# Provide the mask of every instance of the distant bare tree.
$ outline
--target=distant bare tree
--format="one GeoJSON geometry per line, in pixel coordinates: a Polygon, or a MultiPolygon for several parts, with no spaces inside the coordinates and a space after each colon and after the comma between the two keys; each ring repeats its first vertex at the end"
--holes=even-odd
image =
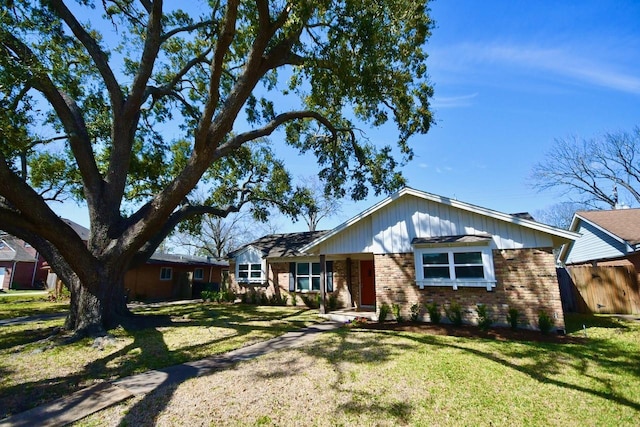
{"type": "Polygon", "coordinates": [[[217,259],[225,258],[227,253],[265,234],[274,234],[280,226],[273,222],[257,222],[249,211],[242,211],[238,213],[230,215],[226,218],[222,218],[205,215],[201,219],[197,228],[184,229],[174,234],[171,238],[173,245],[188,249],[189,253],[202,256],[210,256],[217,259]]]}
{"type": "Polygon", "coordinates": [[[533,186],[539,190],[558,189],[568,191],[567,196],[578,195],[582,204],[597,206],[603,203],[614,209],[623,200],[629,204],[640,204],[640,132],[640,127],[635,127],[632,132],[608,133],[599,138],[587,139],[569,138],[556,140],[554,146],[546,155],[545,159],[534,166],[532,173],[533,186]]]}
{"type": "Polygon", "coordinates": [[[318,178],[314,176],[300,178],[303,187],[308,191],[310,199],[310,203],[304,205],[299,215],[301,216],[307,225],[309,231],[316,231],[318,225],[321,220],[336,215],[342,209],[342,200],[326,194],[324,187],[318,178]]]}
{"type": "Polygon", "coordinates": [[[536,221],[556,227],[564,229],[569,229],[574,213],[581,210],[587,210],[591,208],[584,204],[568,201],[570,202],[562,202],[554,204],[544,209],[536,211],[534,214],[536,221]]]}

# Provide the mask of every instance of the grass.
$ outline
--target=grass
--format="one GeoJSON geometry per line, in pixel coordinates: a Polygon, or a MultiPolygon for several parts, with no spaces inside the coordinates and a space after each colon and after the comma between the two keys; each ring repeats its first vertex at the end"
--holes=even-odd
{"type": "Polygon", "coordinates": [[[416,425],[455,426],[459,425],[498,426],[525,425],[537,426],[564,425],[637,426],[640,410],[640,325],[609,317],[569,316],[567,320],[574,343],[515,342],[363,329],[344,329],[324,334],[316,341],[302,348],[277,352],[243,363],[236,368],[189,380],[175,388],[162,389],[147,396],[130,400],[79,422],[79,426],[108,425],[135,425],[150,418],[158,425],[290,425],[416,425]]]}
{"type": "MultiPolygon", "coordinates": [[[[508,341],[346,328],[323,334],[317,340],[300,348],[275,352],[227,370],[223,370],[123,402],[77,423],[81,426],[106,425],[148,425],[149,420],[162,425],[200,425],[207,420],[216,425],[468,425],[590,425],[617,426],[636,425],[640,415],[640,324],[605,316],[568,315],[566,319],[567,333],[577,339],[572,343],[508,341]]],[[[295,329],[315,321],[315,312],[293,307],[230,306],[195,303],[183,305],[140,308],[140,314],[166,314],[170,321],[140,330],[120,328],[112,332],[116,341],[102,349],[92,347],[93,341],[88,339],[67,345],[54,333],[64,319],[0,327],[0,416],[20,411],[95,383],[218,354],[295,329]]]]}
{"type": "MultiPolygon", "coordinates": [[[[60,397],[99,381],[106,381],[153,369],[165,367],[222,353],[259,341],[266,340],[286,332],[308,325],[317,319],[316,313],[305,309],[267,306],[221,305],[195,303],[152,308],[142,308],[137,311],[143,315],[166,315],[162,322],[154,326],[141,329],[128,329],[120,328],[110,331],[114,338],[113,342],[103,348],[94,348],[94,340],[88,338],[68,344],[63,334],[55,334],[63,324],[64,318],[0,327],[0,418],[12,413],[20,412],[45,401],[60,397]]],[[[27,312],[18,306],[20,314],[27,312]]]]}
{"type": "Polygon", "coordinates": [[[4,319],[46,314],[50,314],[67,313],[69,306],[68,301],[56,302],[49,301],[47,291],[13,291],[0,293],[0,320],[4,319]]]}

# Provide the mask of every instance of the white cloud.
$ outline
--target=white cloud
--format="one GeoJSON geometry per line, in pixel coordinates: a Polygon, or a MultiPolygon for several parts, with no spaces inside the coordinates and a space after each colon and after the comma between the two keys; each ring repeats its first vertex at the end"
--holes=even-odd
{"type": "Polygon", "coordinates": [[[525,69],[530,72],[541,72],[569,79],[573,81],[602,87],[633,94],[640,94],[640,77],[622,64],[610,58],[602,48],[598,51],[593,49],[587,50],[583,47],[560,46],[552,48],[533,46],[493,43],[464,43],[456,46],[450,46],[446,52],[432,53],[430,57],[439,59],[433,65],[437,67],[442,66],[464,73],[470,70],[477,70],[478,66],[485,65],[513,66],[525,69]],[[581,49],[589,53],[580,54],[581,49]]]}
{"type": "Polygon", "coordinates": [[[473,105],[473,99],[477,97],[478,92],[467,95],[458,96],[450,97],[441,97],[435,96],[432,101],[433,107],[437,109],[448,108],[467,107],[473,105]]]}

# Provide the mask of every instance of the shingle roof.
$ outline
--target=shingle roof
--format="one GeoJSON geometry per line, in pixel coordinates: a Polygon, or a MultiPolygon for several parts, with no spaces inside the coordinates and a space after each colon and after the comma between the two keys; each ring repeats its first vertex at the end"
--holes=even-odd
{"type": "Polygon", "coordinates": [[[640,243],[640,209],[621,209],[617,210],[580,211],[575,214],[593,223],[612,234],[626,241],[632,245],[636,245],[640,243]]]}
{"type": "Polygon", "coordinates": [[[329,232],[329,230],[322,230],[324,231],[304,232],[267,235],[247,244],[236,250],[229,253],[227,257],[232,258],[245,249],[249,247],[255,248],[263,253],[264,257],[282,257],[304,255],[299,249],[329,232]]]}
{"type": "Polygon", "coordinates": [[[32,262],[36,261],[36,257],[23,248],[24,242],[9,235],[5,235],[0,241],[2,244],[7,245],[0,249],[0,261],[32,262]]]}
{"type": "Polygon", "coordinates": [[[166,263],[175,264],[204,265],[208,266],[212,265],[225,267],[229,265],[226,260],[219,260],[209,257],[192,256],[188,255],[159,253],[154,253],[148,261],[148,264],[162,264],[166,263]]]}
{"type": "Polygon", "coordinates": [[[487,242],[491,240],[493,236],[486,234],[488,235],[462,235],[444,236],[424,238],[414,238],[411,243],[414,245],[429,244],[444,244],[448,243],[453,244],[476,243],[487,242]]]}

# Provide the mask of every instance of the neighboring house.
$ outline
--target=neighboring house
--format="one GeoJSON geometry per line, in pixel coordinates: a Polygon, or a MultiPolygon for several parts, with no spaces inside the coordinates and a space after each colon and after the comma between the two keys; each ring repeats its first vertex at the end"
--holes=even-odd
{"type": "Polygon", "coordinates": [[[218,290],[228,270],[228,262],[204,257],[173,254],[154,253],[146,264],[130,270],[125,274],[125,288],[130,299],[141,300],[157,300],[182,298],[186,299],[199,298],[202,291],[208,286],[212,290],[218,290]]]}
{"type": "Polygon", "coordinates": [[[44,288],[44,282],[47,276],[47,271],[43,266],[45,262],[38,252],[30,245],[22,240],[7,234],[0,234],[0,290],[19,289],[40,289],[44,288]]]}
{"type": "Polygon", "coordinates": [[[539,311],[543,310],[553,317],[558,328],[564,329],[564,319],[556,276],[553,249],[576,239],[578,234],[532,221],[522,214],[510,215],[409,188],[405,188],[330,231],[297,233],[266,236],[230,253],[232,285],[242,292],[256,287],[268,293],[297,294],[318,293],[324,281],[328,294],[336,296],[343,306],[379,310],[381,304],[398,304],[404,317],[409,317],[411,305],[435,302],[443,307],[455,302],[461,304],[467,322],[477,321],[477,304],[486,304],[498,323],[507,324],[506,316],[510,308],[518,309],[525,324],[535,328],[539,311]]]}
{"type": "MultiPolygon", "coordinates": [[[[130,299],[141,300],[157,300],[183,298],[199,298],[201,291],[205,288],[218,289],[228,273],[228,262],[224,260],[214,260],[209,257],[202,257],[174,254],[154,253],[144,265],[131,269],[125,274],[124,285],[130,299]]],[[[90,232],[87,228],[67,219],[63,219],[81,238],[85,243],[88,241],[90,232]]],[[[49,288],[53,288],[57,281],[57,277],[53,271],[49,271],[49,276],[45,275],[49,288]]]]}
{"type": "Polygon", "coordinates": [[[637,285],[640,280],[640,209],[620,209],[618,210],[581,211],[575,214],[569,229],[580,234],[580,238],[564,246],[559,255],[559,261],[567,266],[573,281],[574,291],[572,297],[578,299],[570,303],[577,311],[585,311],[619,313],[640,313],[640,292],[637,285]]]}

